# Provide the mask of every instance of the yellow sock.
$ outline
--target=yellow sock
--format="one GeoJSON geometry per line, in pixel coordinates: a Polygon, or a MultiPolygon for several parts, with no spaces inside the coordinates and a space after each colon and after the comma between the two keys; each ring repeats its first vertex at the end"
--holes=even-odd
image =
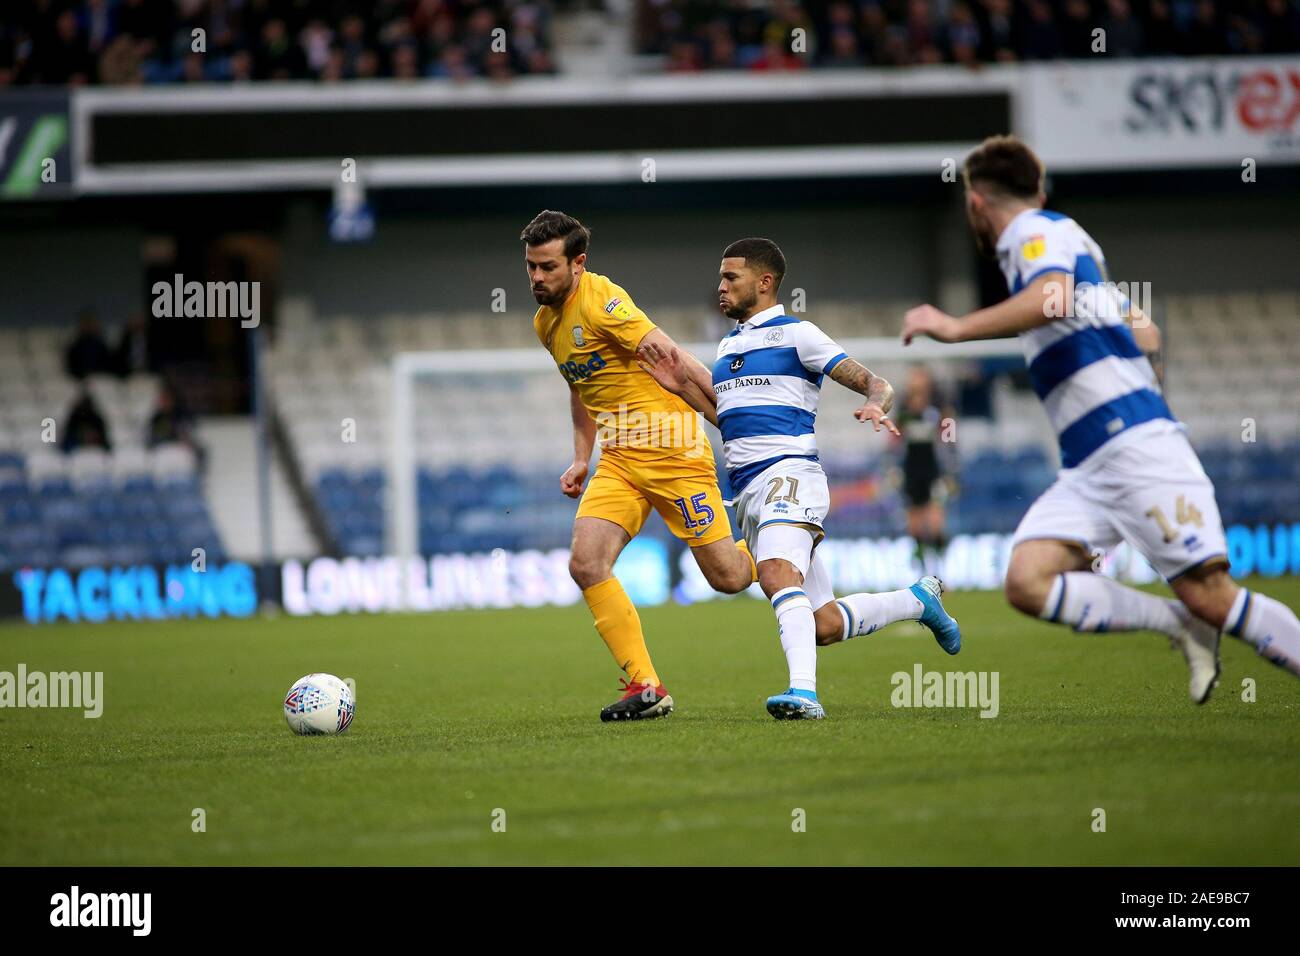
{"type": "Polygon", "coordinates": [[[583,595],[593,616],[596,628],[620,667],[625,671],[632,682],[642,681],[657,687],[661,683],[654,669],[645,643],[639,616],[619,581],[612,577],[583,591],[583,595]]]}
{"type": "Polygon", "coordinates": [[[750,562],[752,576],[751,583],[757,582],[759,579],[755,560],[746,541],[742,539],[736,541],[736,546],[746,557],[750,562]]]}

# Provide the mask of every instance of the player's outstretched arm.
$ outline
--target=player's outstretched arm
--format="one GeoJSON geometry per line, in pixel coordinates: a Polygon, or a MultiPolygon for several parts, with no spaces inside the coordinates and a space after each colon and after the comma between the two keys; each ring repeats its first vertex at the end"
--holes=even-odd
{"type": "Polygon", "coordinates": [[[576,388],[570,385],[571,416],[574,430],[574,460],[562,475],[560,480],[562,492],[568,497],[575,498],[580,497],[587,474],[596,436],[596,424],[583,404],[576,388]]]}
{"type": "Polygon", "coordinates": [[[664,389],[679,396],[717,427],[717,398],[709,371],[693,356],[676,346],[668,336],[659,329],[645,336],[637,350],[638,365],[664,389]]]}
{"type": "Polygon", "coordinates": [[[888,433],[902,437],[895,423],[886,417],[894,402],[894,391],[889,382],[881,376],[874,375],[869,369],[849,357],[837,362],[829,374],[832,379],[845,387],[866,396],[866,403],[854,412],[854,417],[861,422],[871,421],[878,433],[884,425],[888,433]]]}
{"type": "Polygon", "coordinates": [[[995,306],[973,312],[961,318],[953,317],[928,304],[911,309],[906,314],[901,336],[904,345],[910,344],[917,335],[923,335],[944,343],[1009,337],[1054,321],[1066,315],[1064,297],[1068,291],[1069,276],[1062,272],[1050,272],[1037,277],[1029,286],[995,306]]]}

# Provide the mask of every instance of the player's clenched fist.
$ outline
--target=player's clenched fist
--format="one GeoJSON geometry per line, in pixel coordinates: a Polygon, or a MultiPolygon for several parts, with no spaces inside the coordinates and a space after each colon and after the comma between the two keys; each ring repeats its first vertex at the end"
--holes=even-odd
{"type": "Polygon", "coordinates": [[[562,475],[560,480],[562,493],[571,498],[579,498],[582,492],[582,488],[588,474],[588,464],[584,462],[574,461],[562,475]]]}

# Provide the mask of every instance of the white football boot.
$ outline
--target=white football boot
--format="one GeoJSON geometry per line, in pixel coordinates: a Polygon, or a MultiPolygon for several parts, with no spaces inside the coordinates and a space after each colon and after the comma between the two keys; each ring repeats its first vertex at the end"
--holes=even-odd
{"type": "Polygon", "coordinates": [[[1219,654],[1220,632],[1214,627],[1197,618],[1179,602],[1171,602],[1175,614],[1183,625],[1181,632],[1170,637],[1171,645],[1181,651],[1188,665],[1190,673],[1189,694],[1194,703],[1201,704],[1206,701],[1217,682],[1220,670],[1219,654]]]}

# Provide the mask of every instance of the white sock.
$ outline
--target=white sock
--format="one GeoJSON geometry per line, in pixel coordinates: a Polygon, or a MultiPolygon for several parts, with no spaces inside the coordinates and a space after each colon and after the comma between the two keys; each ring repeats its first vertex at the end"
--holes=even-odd
{"type": "Polygon", "coordinates": [[[922,603],[908,588],[884,593],[856,593],[836,600],[844,620],[843,639],[869,634],[894,622],[905,620],[919,620],[925,610],[922,603]]]}
{"type": "Polygon", "coordinates": [[[816,691],[816,627],[814,614],[811,603],[802,588],[792,586],[780,590],[772,596],[771,601],[778,623],[781,642],[789,666],[791,688],[816,691]]]}
{"type": "Polygon", "coordinates": [[[1086,572],[1070,572],[1058,575],[1054,581],[1046,603],[1039,616],[1048,621],[1067,624],[1079,632],[1095,632],[1152,630],[1171,635],[1181,632],[1183,626],[1173,608],[1177,603],[1145,593],[1098,574],[1086,572]]]}
{"type": "Polygon", "coordinates": [[[1243,587],[1239,591],[1225,623],[1225,632],[1242,639],[1256,648],[1260,655],[1300,676],[1300,622],[1294,612],[1276,600],[1243,587]]]}

